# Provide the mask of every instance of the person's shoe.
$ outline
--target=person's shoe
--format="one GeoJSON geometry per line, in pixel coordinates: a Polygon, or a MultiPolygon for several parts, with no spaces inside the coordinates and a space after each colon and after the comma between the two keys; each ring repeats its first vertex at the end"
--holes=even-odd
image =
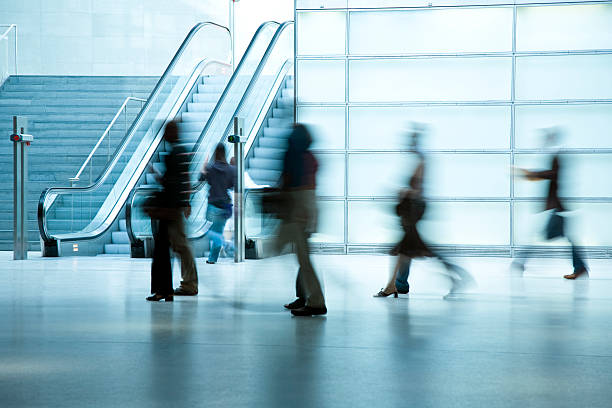
{"type": "Polygon", "coordinates": [[[568,275],[564,275],[564,278],[567,279],[572,280],[576,279],[580,277],[588,278],[588,272],[586,268],[584,268],[580,270],[568,275]]]}
{"type": "Polygon", "coordinates": [[[193,291],[189,291],[181,287],[178,288],[174,290],[174,295],[179,296],[195,296],[199,293],[198,292],[197,290],[193,291]]]}
{"type": "Polygon", "coordinates": [[[398,291],[396,291],[389,293],[384,292],[384,291],[382,288],[378,293],[373,295],[373,297],[387,297],[393,295],[394,299],[398,297],[398,291]]]}
{"type": "Polygon", "coordinates": [[[304,316],[323,315],[327,313],[327,311],[326,307],[322,307],[318,308],[308,306],[304,306],[304,307],[292,310],[291,311],[292,315],[297,316],[304,316]]]}
{"type": "Polygon", "coordinates": [[[303,308],[305,305],[305,300],[301,298],[297,298],[296,300],[290,303],[284,305],[285,308],[289,310],[293,310],[303,308]]]}
{"type": "Polygon", "coordinates": [[[206,264],[214,264],[217,262],[206,260],[206,264]]]}
{"type": "Polygon", "coordinates": [[[155,301],[153,302],[161,301],[162,299],[167,302],[172,302],[173,300],[173,296],[172,294],[164,296],[164,295],[163,295],[154,294],[146,298],[147,301],[155,301]]]}

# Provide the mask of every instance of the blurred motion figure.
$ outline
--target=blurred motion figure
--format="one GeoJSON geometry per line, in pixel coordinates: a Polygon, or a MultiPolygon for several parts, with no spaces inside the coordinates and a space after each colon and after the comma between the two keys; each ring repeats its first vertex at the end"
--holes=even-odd
{"type": "Polygon", "coordinates": [[[228,190],[234,188],[236,177],[236,167],[232,164],[228,164],[226,157],[226,150],[223,143],[219,143],[215,148],[213,164],[209,164],[207,159],[200,175],[200,181],[205,181],[209,183],[208,203],[206,215],[206,219],[212,223],[207,235],[212,243],[207,262],[209,264],[215,264],[218,259],[220,251],[223,247],[229,253],[233,253],[233,245],[230,241],[225,241],[223,234],[227,220],[232,216],[232,201],[228,190]]]}
{"type": "Polygon", "coordinates": [[[417,166],[409,180],[408,187],[400,192],[399,202],[396,207],[396,213],[400,218],[404,234],[400,242],[392,249],[391,254],[397,256],[397,260],[394,266],[390,279],[385,288],[381,289],[374,297],[387,297],[392,295],[398,298],[398,293],[407,294],[409,290],[408,280],[412,259],[423,257],[437,257],[447,269],[452,285],[450,293],[454,293],[473,281],[470,275],[462,268],[449,262],[438,254],[434,253],[422,239],[417,228],[417,224],[424,215],[426,207],[423,190],[425,167],[425,156],[421,148],[421,142],[425,129],[423,125],[413,124],[413,129],[409,132],[410,142],[410,149],[417,157],[417,166]]]}
{"type": "Polygon", "coordinates": [[[284,306],[297,316],[303,316],[322,315],[327,313],[323,292],[309,255],[308,240],[311,234],[315,231],[317,219],[316,198],[315,192],[318,164],[316,159],[309,149],[312,142],[312,138],[307,128],[301,124],[295,124],[291,133],[288,138],[288,147],[284,157],[280,188],[283,199],[283,211],[280,215],[281,221],[277,242],[277,250],[280,251],[286,244],[293,244],[298,259],[299,267],[296,282],[296,292],[297,300],[284,306]]]}
{"type": "Polygon", "coordinates": [[[165,173],[162,175],[157,172],[156,177],[162,187],[162,191],[155,195],[152,202],[147,205],[149,214],[154,221],[154,250],[151,274],[152,290],[153,295],[146,299],[150,301],[162,300],[173,301],[173,295],[196,295],[198,291],[198,280],[194,257],[188,240],[185,233],[185,218],[191,214],[190,199],[189,154],[183,146],[179,144],[179,136],[178,127],[176,121],[169,121],[164,132],[164,140],[169,143],[170,149],[164,159],[165,173]],[[181,286],[172,292],[172,273],[169,246],[181,257],[181,271],[182,279],[181,286]]]}
{"type": "MultiPolygon", "coordinates": [[[[555,146],[558,145],[560,137],[560,130],[556,128],[543,129],[544,134],[545,148],[554,149],[549,169],[536,171],[523,169],[518,169],[525,179],[529,181],[536,181],[547,180],[549,183],[547,196],[546,200],[545,211],[552,210],[545,229],[545,236],[547,240],[564,237],[569,241],[571,248],[574,272],[563,276],[567,279],[575,279],[581,276],[588,277],[588,272],[586,264],[573,241],[568,236],[566,232],[566,217],[559,214],[566,211],[559,196],[559,181],[562,167],[559,153],[555,146]]],[[[513,266],[521,271],[524,271],[526,258],[513,261],[513,266]]]]}

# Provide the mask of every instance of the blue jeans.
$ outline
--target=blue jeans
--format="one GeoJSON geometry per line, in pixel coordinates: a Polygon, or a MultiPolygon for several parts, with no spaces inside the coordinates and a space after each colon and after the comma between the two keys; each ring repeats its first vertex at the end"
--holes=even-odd
{"type": "Polygon", "coordinates": [[[396,287],[399,291],[408,291],[409,287],[408,278],[410,273],[411,259],[409,258],[403,261],[398,272],[395,283],[396,287]]]}
{"type": "Polygon", "coordinates": [[[223,232],[227,221],[228,210],[220,208],[210,204],[208,204],[206,218],[207,220],[213,222],[207,234],[211,242],[211,248],[208,260],[211,262],[217,262],[221,248],[225,245],[225,241],[223,236],[223,232]]]}

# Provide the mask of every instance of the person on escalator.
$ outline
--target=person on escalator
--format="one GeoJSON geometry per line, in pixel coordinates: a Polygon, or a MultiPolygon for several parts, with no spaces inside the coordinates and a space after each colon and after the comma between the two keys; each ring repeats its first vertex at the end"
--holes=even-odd
{"type": "Polygon", "coordinates": [[[164,133],[164,139],[170,147],[164,161],[166,173],[155,176],[162,186],[162,190],[154,199],[154,203],[148,206],[151,218],[155,220],[154,237],[154,250],[152,266],[152,295],[146,299],[153,302],[161,300],[172,301],[174,295],[196,295],[198,291],[198,277],[193,253],[185,232],[185,218],[191,214],[190,199],[189,154],[179,142],[179,133],[177,123],[171,120],[166,126],[164,133]],[[181,272],[182,280],[179,288],[172,292],[172,275],[170,253],[170,248],[179,255],[181,262],[181,272]]]}
{"type": "Polygon", "coordinates": [[[208,259],[206,264],[214,264],[218,261],[219,254],[222,248],[230,255],[233,251],[233,243],[230,241],[225,241],[223,234],[227,220],[232,216],[232,202],[229,191],[234,188],[236,177],[236,170],[235,166],[227,163],[225,144],[219,143],[215,148],[213,164],[209,164],[207,159],[200,175],[200,181],[206,181],[209,185],[208,203],[206,215],[206,219],[213,223],[207,233],[211,243],[211,247],[208,259]]]}

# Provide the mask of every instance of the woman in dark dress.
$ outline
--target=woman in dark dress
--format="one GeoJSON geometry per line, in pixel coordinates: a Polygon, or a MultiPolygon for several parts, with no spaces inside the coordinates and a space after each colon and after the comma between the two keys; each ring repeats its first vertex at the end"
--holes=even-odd
{"type": "Polygon", "coordinates": [[[385,288],[381,289],[374,297],[387,297],[391,295],[398,298],[398,293],[408,293],[408,278],[412,259],[426,257],[436,257],[444,264],[449,273],[449,277],[452,283],[451,293],[455,292],[461,287],[472,280],[471,276],[464,270],[458,266],[451,263],[439,255],[433,252],[422,239],[417,228],[417,224],[424,214],[426,206],[423,193],[423,185],[425,169],[425,157],[420,147],[420,140],[423,134],[423,130],[418,128],[411,132],[411,150],[418,156],[418,162],[416,168],[409,181],[409,188],[404,190],[400,194],[400,201],[396,208],[397,214],[400,218],[404,234],[401,240],[391,251],[391,255],[397,256],[392,275],[385,288]]]}

